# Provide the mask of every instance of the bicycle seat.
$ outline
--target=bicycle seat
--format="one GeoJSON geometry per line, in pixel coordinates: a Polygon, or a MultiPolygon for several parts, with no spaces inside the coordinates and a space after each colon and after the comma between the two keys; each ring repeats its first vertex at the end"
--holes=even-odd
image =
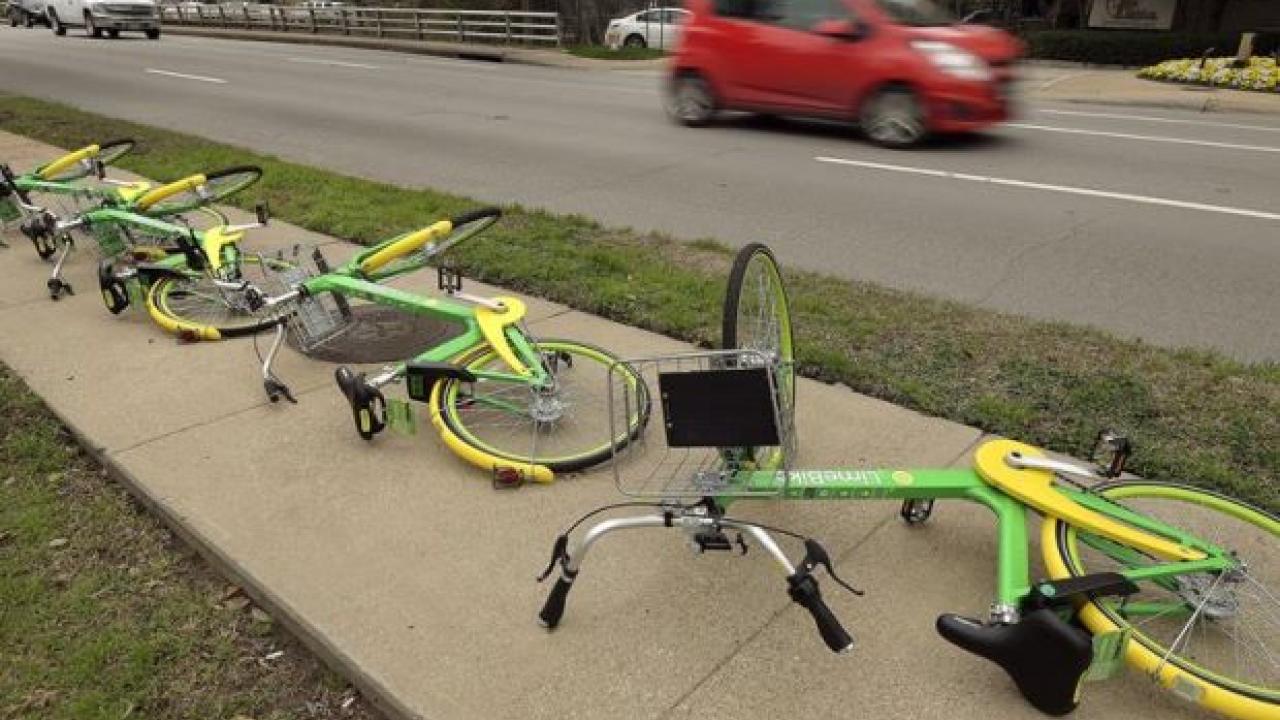
{"type": "Polygon", "coordinates": [[[1087,632],[1064,621],[1051,609],[1045,608],[1027,613],[1018,623],[985,625],[975,620],[951,614],[940,615],[935,626],[943,638],[963,649],[995,662],[1008,673],[1026,699],[1036,708],[1049,715],[1059,716],[1068,714],[1078,705],[1080,681],[1092,662],[1092,640],[1087,632]]]}

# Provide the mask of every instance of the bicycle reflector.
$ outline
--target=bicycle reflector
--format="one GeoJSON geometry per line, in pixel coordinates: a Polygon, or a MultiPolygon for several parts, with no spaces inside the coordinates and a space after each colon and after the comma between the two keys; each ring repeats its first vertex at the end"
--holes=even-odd
{"type": "Polygon", "coordinates": [[[1132,444],[1126,436],[1104,429],[1097,434],[1090,458],[1092,462],[1096,463],[1105,477],[1112,478],[1119,477],[1124,471],[1127,460],[1132,451],[1132,444]]]}
{"type": "Polygon", "coordinates": [[[493,487],[496,489],[514,489],[523,485],[525,480],[524,474],[520,469],[513,467],[503,467],[495,466],[493,469],[493,487]]]}

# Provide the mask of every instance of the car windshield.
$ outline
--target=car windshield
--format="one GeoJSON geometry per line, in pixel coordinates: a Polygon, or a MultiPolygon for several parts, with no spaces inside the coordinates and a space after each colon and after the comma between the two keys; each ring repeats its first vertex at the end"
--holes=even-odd
{"type": "Polygon", "coordinates": [[[876,4],[895,21],[904,24],[918,26],[937,26],[954,24],[957,20],[951,13],[930,0],[875,0],[876,4]]]}

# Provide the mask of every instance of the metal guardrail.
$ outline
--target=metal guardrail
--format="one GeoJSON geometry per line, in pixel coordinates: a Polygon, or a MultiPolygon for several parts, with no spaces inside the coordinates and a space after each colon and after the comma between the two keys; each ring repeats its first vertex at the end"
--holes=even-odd
{"type": "Polygon", "coordinates": [[[204,4],[167,5],[162,7],[162,21],[169,24],[239,29],[426,40],[451,40],[459,42],[507,42],[561,44],[561,25],[558,12],[542,12],[354,7],[317,8],[233,3],[220,5],[204,4]]]}

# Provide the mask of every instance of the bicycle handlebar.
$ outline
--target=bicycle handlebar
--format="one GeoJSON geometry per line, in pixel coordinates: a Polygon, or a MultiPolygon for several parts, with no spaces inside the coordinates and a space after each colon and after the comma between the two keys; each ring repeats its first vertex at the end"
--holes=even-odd
{"type": "Polygon", "coordinates": [[[854,641],[822,598],[817,580],[805,571],[793,575],[788,578],[788,593],[792,600],[810,612],[824,641],[833,652],[844,653],[852,649],[854,641]]]}

